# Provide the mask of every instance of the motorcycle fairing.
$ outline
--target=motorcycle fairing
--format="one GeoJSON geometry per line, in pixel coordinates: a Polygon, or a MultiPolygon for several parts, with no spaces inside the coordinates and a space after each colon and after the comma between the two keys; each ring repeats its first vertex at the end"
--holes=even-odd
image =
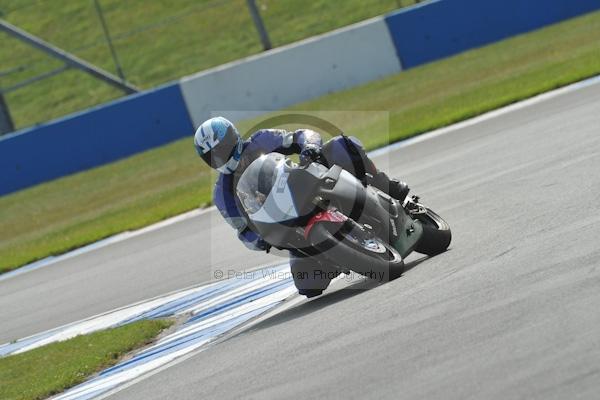
{"type": "Polygon", "coordinates": [[[285,157],[282,154],[281,157],[272,157],[275,163],[274,168],[266,173],[264,168],[257,172],[251,170],[252,164],[244,174],[257,175],[259,182],[259,187],[252,187],[248,186],[243,188],[239,187],[238,192],[243,197],[242,202],[252,220],[257,222],[268,223],[279,223],[291,220],[298,217],[298,213],[294,204],[293,197],[288,184],[289,174],[289,166],[285,157]],[[260,190],[260,186],[261,180],[272,186],[268,191],[260,190]],[[253,206],[247,207],[251,202],[253,206]],[[260,208],[256,209],[257,208],[260,203],[260,208]]]}
{"type": "Polygon", "coordinates": [[[304,238],[307,239],[313,227],[316,223],[327,222],[342,224],[348,220],[348,218],[337,210],[325,210],[314,215],[308,222],[304,230],[304,238]]]}

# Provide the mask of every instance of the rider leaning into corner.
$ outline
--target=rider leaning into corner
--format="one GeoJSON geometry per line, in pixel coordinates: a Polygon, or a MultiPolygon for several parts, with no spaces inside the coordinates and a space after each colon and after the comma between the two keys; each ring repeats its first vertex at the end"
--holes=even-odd
{"type": "MultiPolygon", "coordinates": [[[[202,123],[195,133],[194,144],[199,155],[210,167],[220,172],[215,187],[213,197],[214,203],[224,218],[238,233],[238,237],[249,249],[268,252],[271,246],[249,227],[247,219],[235,193],[235,186],[243,171],[256,159],[264,154],[276,152],[286,155],[299,154],[301,164],[317,161],[329,167],[336,164],[348,171],[364,182],[374,186],[402,202],[408,194],[409,188],[404,182],[389,178],[386,174],[378,170],[366,154],[359,140],[353,137],[337,136],[322,144],[322,139],[317,132],[307,129],[301,129],[291,132],[279,129],[264,129],[256,131],[248,140],[243,140],[233,123],[222,117],[214,117],[202,123]]],[[[290,250],[290,265],[294,282],[300,294],[308,297],[319,296],[337,274],[337,270],[332,267],[317,264],[310,258],[304,256],[298,252],[290,250]]]]}

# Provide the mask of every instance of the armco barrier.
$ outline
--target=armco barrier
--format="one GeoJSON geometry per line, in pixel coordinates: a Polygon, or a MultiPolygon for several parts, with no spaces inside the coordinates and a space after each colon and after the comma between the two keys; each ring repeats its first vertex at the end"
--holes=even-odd
{"type": "MultiPolygon", "coordinates": [[[[383,18],[375,18],[360,23],[276,49],[239,61],[231,63],[185,78],[181,82],[182,90],[194,124],[198,125],[216,111],[265,111],[276,110],[329,93],[345,89],[395,73],[400,72],[401,68],[388,30],[383,18]]],[[[244,113],[236,113],[239,119],[244,113]]]]}
{"type": "Polygon", "coordinates": [[[600,0],[432,0],[419,6],[399,11],[385,17],[403,67],[410,68],[515,35],[535,29],[592,11],[600,9],[600,0]]]}
{"type": "Polygon", "coordinates": [[[102,106],[39,126],[9,135],[0,140],[0,195],[5,194],[43,182],[100,165],[167,143],[193,133],[193,128],[178,84],[172,84],[151,91],[130,96],[102,106]]]}

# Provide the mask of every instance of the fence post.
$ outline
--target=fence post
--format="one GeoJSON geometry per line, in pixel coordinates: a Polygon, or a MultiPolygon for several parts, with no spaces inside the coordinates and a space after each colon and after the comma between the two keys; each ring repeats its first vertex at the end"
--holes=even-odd
{"type": "Polygon", "coordinates": [[[125,76],[123,72],[118,58],[112,42],[108,28],[106,24],[104,16],[99,0],[93,0],[98,16],[100,20],[107,44],[110,50],[113,60],[115,64],[118,76],[123,80],[125,80],[125,76]]]}
{"type": "Polygon", "coordinates": [[[4,99],[3,93],[0,91],[0,136],[10,132],[14,131],[14,125],[7,105],[4,99]]]}
{"type": "Polygon", "coordinates": [[[122,90],[127,94],[139,92],[139,89],[124,80],[117,77],[67,52],[48,43],[37,37],[26,32],[4,20],[0,19],[0,30],[26,43],[31,46],[40,50],[64,62],[69,65],[79,69],[93,76],[122,90]]]}
{"type": "Polygon", "coordinates": [[[253,20],[255,26],[258,32],[264,50],[268,50],[272,48],[272,47],[267,31],[265,27],[261,16],[256,4],[255,0],[247,0],[248,8],[253,20]]]}

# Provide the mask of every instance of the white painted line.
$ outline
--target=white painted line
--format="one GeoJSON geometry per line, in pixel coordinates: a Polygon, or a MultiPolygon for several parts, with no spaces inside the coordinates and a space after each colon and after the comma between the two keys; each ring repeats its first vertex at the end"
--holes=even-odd
{"type": "MultiPolygon", "coordinates": [[[[370,157],[378,157],[399,149],[432,139],[439,136],[446,134],[490,120],[533,105],[594,85],[600,84],[600,75],[559,88],[483,114],[473,118],[445,127],[391,144],[369,152],[370,157]]],[[[50,257],[28,264],[13,271],[0,275],[0,281],[56,263],[112,244],[136,237],[197,216],[214,211],[215,207],[211,206],[205,209],[197,209],[162,221],[134,231],[127,231],[55,257],[50,257]]]]}
{"type": "Polygon", "coordinates": [[[126,231],[90,244],[69,252],[56,256],[51,256],[34,262],[6,273],[0,275],[0,281],[1,281],[54,264],[107,246],[116,243],[155,231],[174,224],[180,222],[211,212],[215,209],[214,205],[204,209],[197,209],[172,217],[151,225],[132,231],[126,231]]]}
{"type": "MultiPolygon", "coordinates": [[[[58,395],[52,399],[71,400],[79,400],[103,397],[121,390],[140,380],[148,377],[185,359],[190,355],[203,350],[208,344],[215,343],[226,336],[230,338],[232,331],[242,331],[244,326],[267,312],[275,310],[288,298],[297,292],[288,274],[267,274],[254,276],[251,282],[245,283],[243,278],[232,278],[231,283],[242,282],[245,289],[241,292],[233,285],[224,285],[226,297],[218,291],[209,293],[209,297],[203,296],[194,298],[200,309],[204,311],[200,314],[188,314],[186,322],[178,327],[175,331],[134,355],[131,359],[125,360],[103,371],[97,376],[58,395]],[[261,282],[258,285],[253,282],[257,280],[261,282]]],[[[289,266],[283,265],[272,270],[279,271],[288,270],[289,266]]]]}
{"type": "Polygon", "coordinates": [[[268,313],[269,316],[273,316],[287,309],[286,304],[291,301],[295,305],[307,300],[302,296],[298,296],[295,287],[288,292],[288,297],[284,301],[283,305],[251,319],[245,324],[211,341],[204,343],[204,345],[191,350],[185,354],[181,354],[169,361],[148,371],[141,375],[121,384],[117,387],[99,395],[93,399],[98,400],[107,398],[118,392],[126,389],[150,377],[187,360],[191,358],[213,346],[217,345],[230,338],[254,326],[256,320],[263,321],[262,316],[268,313]]]}
{"type": "Polygon", "coordinates": [[[578,82],[547,92],[532,97],[501,108],[496,109],[472,118],[460,122],[400,141],[372,151],[368,153],[370,157],[378,157],[393,151],[425,141],[462,129],[514,112],[575,91],[591,86],[600,84],[600,75],[578,82]]]}
{"type": "Polygon", "coordinates": [[[206,285],[192,289],[183,290],[137,303],[110,311],[75,322],[37,334],[20,339],[15,342],[7,343],[0,345],[0,355],[5,355],[16,354],[36,348],[54,342],[66,340],[78,335],[85,334],[113,326],[123,321],[167,303],[178,299],[195,292],[206,289],[210,285],[206,285]],[[9,352],[5,352],[5,348],[9,348],[9,352]]]}
{"type": "MultiPolygon", "coordinates": [[[[257,271],[248,278],[239,278],[223,280],[176,291],[100,314],[56,328],[20,339],[16,341],[0,345],[0,356],[21,353],[54,342],[67,340],[78,335],[85,334],[112,327],[142,316],[149,318],[156,318],[157,312],[163,315],[178,315],[187,314],[196,315],[217,305],[260,289],[269,285],[282,277],[270,275],[266,277],[257,271]],[[168,305],[168,309],[163,308],[168,305]]],[[[273,271],[289,268],[289,264],[281,264],[262,268],[266,270],[273,271]]]]}

